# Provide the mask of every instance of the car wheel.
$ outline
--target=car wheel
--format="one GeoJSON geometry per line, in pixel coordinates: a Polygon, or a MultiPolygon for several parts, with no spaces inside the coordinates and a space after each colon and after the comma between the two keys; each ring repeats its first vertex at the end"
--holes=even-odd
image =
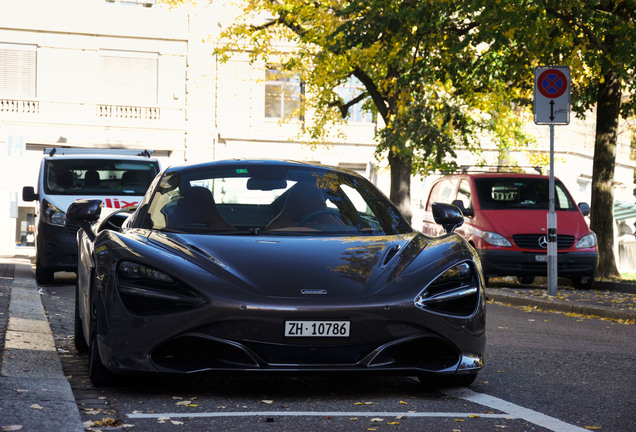
{"type": "Polygon", "coordinates": [[[36,280],[38,284],[52,284],[54,281],[54,271],[44,268],[38,259],[36,259],[36,265],[35,274],[36,280]]]}
{"type": "Polygon", "coordinates": [[[477,376],[477,373],[471,373],[467,374],[443,375],[440,376],[430,375],[422,375],[418,377],[422,385],[429,387],[468,387],[474,382],[477,376]]]}
{"type": "Polygon", "coordinates": [[[74,325],[74,344],[77,351],[81,353],[85,353],[89,351],[89,347],[86,341],[85,336],[83,329],[83,324],[81,320],[79,309],[79,290],[76,285],[75,296],[75,302],[74,325]]]}
{"type": "Polygon", "coordinates": [[[104,387],[111,386],[115,383],[114,374],[105,367],[101,360],[96,336],[95,334],[91,339],[89,350],[89,377],[92,383],[96,387],[104,387]]]}
{"type": "Polygon", "coordinates": [[[528,285],[533,283],[535,278],[534,276],[523,275],[525,276],[519,276],[518,279],[519,283],[524,285],[528,285]]]}
{"type": "Polygon", "coordinates": [[[588,290],[592,288],[594,280],[593,276],[585,278],[584,278],[580,276],[576,276],[571,278],[572,286],[576,289],[584,290],[588,290]]]}

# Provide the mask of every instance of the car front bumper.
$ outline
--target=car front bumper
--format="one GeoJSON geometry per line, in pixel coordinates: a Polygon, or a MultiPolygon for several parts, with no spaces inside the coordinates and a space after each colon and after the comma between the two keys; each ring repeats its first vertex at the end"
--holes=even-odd
{"type": "MultiPolygon", "coordinates": [[[[528,252],[493,250],[478,250],[484,273],[487,277],[496,276],[547,276],[547,254],[540,252],[528,252]]],[[[559,277],[590,277],[594,275],[597,266],[598,252],[558,252],[557,257],[557,272],[559,277]]]]}

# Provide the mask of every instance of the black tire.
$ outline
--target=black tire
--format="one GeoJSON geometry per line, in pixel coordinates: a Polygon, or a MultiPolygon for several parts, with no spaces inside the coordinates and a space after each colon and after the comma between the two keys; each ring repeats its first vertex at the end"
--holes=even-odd
{"type": "Polygon", "coordinates": [[[571,278],[572,286],[576,289],[584,290],[588,290],[592,288],[594,281],[594,277],[592,276],[585,278],[584,278],[580,276],[576,276],[571,278]]]}
{"type": "Polygon", "coordinates": [[[478,374],[476,373],[470,373],[466,374],[444,375],[439,376],[431,375],[423,375],[418,377],[421,384],[428,387],[468,387],[474,382],[478,374]]]}
{"type": "Polygon", "coordinates": [[[527,285],[529,285],[533,283],[535,278],[535,276],[529,275],[526,275],[522,276],[518,276],[518,280],[520,284],[527,285]]]}
{"type": "Polygon", "coordinates": [[[101,361],[96,335],[92,335],[89,351],[89,362],[88,366],[89,372],[89,377],[92,383],[96,387],[107,387],[115,385],[115,376],[111,371],[107,369],[101,361]]]}
{"type": "Polygon", "coordinates": [[[36,259],[36,265],[35,274],[36,280],[38,284],[50,284],[54,283],[54,271],[44,268],[37,257],[36,259]]]}
{"type": "Polygon", "coordinates": [[[75,302],[74,325],[74,344],[77,351],[81,353],[85,353],[89,351],[89,347],[86,341],[85,335],[83,329],[83,324],[80,316],[79,307],[79,290],[76,285],[75,296],[75,302]]]}

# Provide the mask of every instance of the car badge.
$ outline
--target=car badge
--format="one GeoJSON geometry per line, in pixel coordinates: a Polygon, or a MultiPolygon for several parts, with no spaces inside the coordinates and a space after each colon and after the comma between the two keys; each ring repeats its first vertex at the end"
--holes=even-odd
{"type": "Polygon", "coordinates": [[[538,243],[541,248],[546,249],[547,247],[548,241],[547,243],[547,238],[544,234],[543,236],[540,236],[538,240],[538,243]]]}
{"type": "Polygon", "coordinates": [[[327,294],[327,290],[323,289],[302,289],[301,292],[301,294],[306,295],[322,295],[327,294]]]}

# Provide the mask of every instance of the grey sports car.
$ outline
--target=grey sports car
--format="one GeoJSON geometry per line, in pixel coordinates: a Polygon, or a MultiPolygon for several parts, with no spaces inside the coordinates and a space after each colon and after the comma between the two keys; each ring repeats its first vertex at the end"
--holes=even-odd
{"type": "Polygon", "coordinates": [[[342,169],[307,163],[260,160],[229,160],[166,169],[157,176],[135,212],[114,213],[100,220],[100,200],[78,200],[67,211],[68,227],[77,231],[79,257],[75,314],[75,343],[79,351],[89,351],[89,375],[95,386],[112,385],[119,374],[135,373],[183,373],[225,371],[339,372],[355,371],[418,376],[424,382],[469,386],[483,366],[485,342],[485,301],[483,276],[476,251],[452,230],[464,221],[458,208],[443,204],[435,205],[435,217],[448,233],[432,238],[414,230],[392,203],[365,178],[342,169]]]}

